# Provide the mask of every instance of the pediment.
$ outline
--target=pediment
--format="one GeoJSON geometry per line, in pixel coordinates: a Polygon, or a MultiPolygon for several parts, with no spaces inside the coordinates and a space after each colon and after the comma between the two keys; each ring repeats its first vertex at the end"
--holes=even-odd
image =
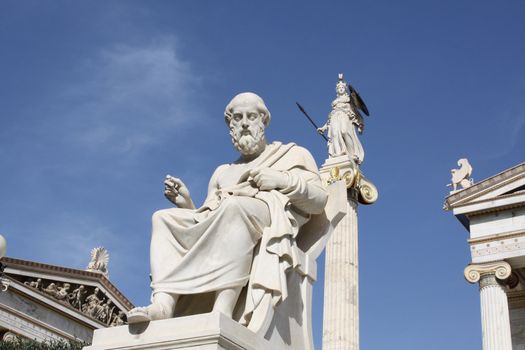
{"type": "Polygon", "coordinates": [[[497,207],[501,205],[512,205],[521,202],[525,196],[525,163],[522,163],[500,173],[478,182],[468,188],[460,190],[449,195],[445,201],[445,209],[449,210],[472,205],[493,202],[492,206],[497,207]]]}
{"type": "Polygon", "coordinates": [[[67,314],[71,317],[88,324],[95,328],[99,328],[120,325],[126,321],[125,313],[133,308],[133,304],[101,273],[74,269],[24,260],[4,257],[1,262],[5,266],[4,277],[8,282],[9,288],[44,305],[49,308],[67,314]]]}

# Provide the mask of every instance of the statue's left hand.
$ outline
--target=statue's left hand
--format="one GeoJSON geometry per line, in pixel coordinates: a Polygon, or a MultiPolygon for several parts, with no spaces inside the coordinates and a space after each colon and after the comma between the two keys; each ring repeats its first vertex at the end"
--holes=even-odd
{"type": "Polygon", "coordinates": [[[269,168],[256,168],[250,171],[250,177],[252,177],[253,181],[260,190],[266,191],[276,189],[283,189],[287,187],[288,183],[288,175],[281,171],[276,170],[269,168]]]}

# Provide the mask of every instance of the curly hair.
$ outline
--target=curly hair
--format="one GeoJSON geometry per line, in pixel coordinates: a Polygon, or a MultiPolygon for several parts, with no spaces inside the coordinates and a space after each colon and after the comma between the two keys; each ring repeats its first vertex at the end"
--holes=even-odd
{"type": "Polygon", "coordinates": [[[256,94],[251,92],[245,92],[237,95],[230,101],[226,107],[224,113],[225,121],[229,126],[232,116],[233,109],[236,105],[246,103],[252,103],[255,107],[257,111],[263,115],[263,122],[266,127],[269,124],[271,119],[271,114],[265,104],[262,98],[256,94]]]}

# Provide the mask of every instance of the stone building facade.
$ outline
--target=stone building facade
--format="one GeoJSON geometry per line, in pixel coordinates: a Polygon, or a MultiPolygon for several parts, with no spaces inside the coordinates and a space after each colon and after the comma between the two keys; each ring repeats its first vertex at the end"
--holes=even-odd
{"type": "Polygon", "coordinates": [[[77,340],[90,343],[95,329],[104,328],[126,323],[125,313],[133,307],[132,303],[113,285],[103,273],[73,269],[30,261],[4,257],[1,261],[4,267],[2,279],[2,290],[0,294],[0,339],[8,340],[14,337],[33,339],[40,341],[49,340],[77,340]]]}
{"type": "Polygon", "coordinates": [[[477,183],[465,189],[453,192],[446,198],[445,209],[452,211],[455,216],[470,233],[468,241],[471,254],[471,262],[465,269],[465,277],[469,283],[479,283],[483,342],[483,350],[525,350],[525,162],[477,183]]]}

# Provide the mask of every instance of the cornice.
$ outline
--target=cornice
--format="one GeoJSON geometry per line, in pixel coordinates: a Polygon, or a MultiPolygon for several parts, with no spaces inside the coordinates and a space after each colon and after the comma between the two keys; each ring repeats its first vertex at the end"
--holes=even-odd
{"type": "Polygon", "coordinates": [[[446,209],[452,209],[464,204],[463,202],[477,198],[489,192],[507,185],[510,181],[520,179],[525,177],[525,163],[521,163],[513,167],[488,178],[477,183],[468,188],[459,191],[450,195],[445,199],[446,209]]]}
{"type": "MultiPolygon", "coordinates": [[[[500,195],[494,198],[490,198],[476,201],[471,201],[460,204],[454,206],[454,209],[465,207],[472,205],[480,204],[497,200],[502,199],[516,197],[525,195],[522,191],[517,193],[513,193],[504,195],[500,195]]],[[[470,213],[466,216],[474,216],[492,212],[504,211],[509,209],[523,207],[525,206],[525,202],[521,202],[519,203],[515,203],[502,205],[497,207],[480,210],[474,213],[470,213]]]]}

